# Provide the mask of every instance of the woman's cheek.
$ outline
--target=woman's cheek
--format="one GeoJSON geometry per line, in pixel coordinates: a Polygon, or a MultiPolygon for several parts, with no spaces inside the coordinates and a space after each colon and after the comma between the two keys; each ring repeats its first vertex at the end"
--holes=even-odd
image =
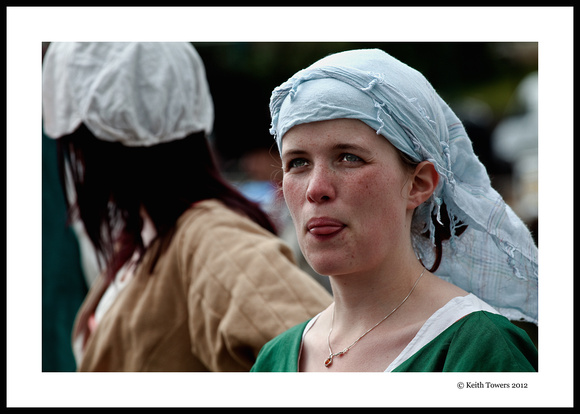
{"type": "Polygon", "coordinates": [[[282,185],[282,190],[284,198],[288,207],[293,216],[293,208],[298,204],[297,203],[300,198],[301,191],[299,187],[299,182],[292,177],[284,177],[282,185]]]}

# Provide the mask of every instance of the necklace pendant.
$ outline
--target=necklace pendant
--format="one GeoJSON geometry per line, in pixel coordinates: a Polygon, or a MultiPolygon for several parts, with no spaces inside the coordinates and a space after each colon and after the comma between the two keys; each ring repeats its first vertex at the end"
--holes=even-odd
{"type": "Polygon", "coordinates": [[[330,356],[328,356],[330,357],[326,359],[324,363],[325,367],[330,367],[328,366],[332,365],[333,359],[332,355],[330,356]]]}

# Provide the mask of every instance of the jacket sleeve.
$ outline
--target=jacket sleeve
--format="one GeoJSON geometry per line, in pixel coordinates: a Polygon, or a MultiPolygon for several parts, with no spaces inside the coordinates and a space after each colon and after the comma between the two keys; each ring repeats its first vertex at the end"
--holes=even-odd
{"type": "Polygon", "coordinates": [[[192,351],[211,371],[249,371],[263,345],[271,339],[291,327],[312,317],[327,307],[332,301],[330,294],[309,275],[298,268],[294,263],[290,248],[281,240],[252,222],[229,210],[223,208],[218,210],[209,210],[193,217],[182,234],[183,240],[180,260],[187,297],[188,319],[192,351]]]}

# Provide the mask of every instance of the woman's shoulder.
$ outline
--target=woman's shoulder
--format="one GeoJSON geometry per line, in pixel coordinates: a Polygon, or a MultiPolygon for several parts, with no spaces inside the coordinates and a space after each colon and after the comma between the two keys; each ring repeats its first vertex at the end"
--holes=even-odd
{"type": "Polygon", "coordinates": [[[263,228],[253,221],[246,215],[242,212],[235,209],[227,205],[221,200],[212,198],[196,202],[182,215],[181,219],[188,220],[203,217],[204,221],[199,224],[207,226],[209,224],[235,222],[242,224],[248,224],[259,229],[263,228]]]}
{"type": "Polygon", "coordinates": [[[471,337],[476,336],[482,340],[493,341],[502,340],[506,343],[531,343],[531,340],[525,331],[513,323],[506,317],[496,312],[492,312],[485,310],[473,312],[461,319],[454,324],[456,327],[454,335],[462,335],[467,332],[471,337]]]}
{"type": "Polygon", "coordinates": [[[292,372],[297,371],[298,357],[299,356],[303,333],[310,320],[307,320],[296,325],[273,338],[263,346],[251,371],[256,372],[292,372]]]}
{"type": "Polygon", "coordinates": [[[525,331],[518,327],[488,304],[473,294],[453,298],[433,314],[423,326],[409,345],[387,370],[442,371],[501,370],[528,370],[537,367],[537,349],[525,331]]]}
{"type": "Polygon", "coordinates": [[[185,211],[180,218],[180,221],[185,222],[190,222],[203,217],[204,221],[199,222],[200,225],[209,221],[216,220],[231,220],[232,218],[239,219],[237,218],[243,219],[245,218],[235,212],[218,199],[205,199],[192,204],[190,208],[185,211]]]}
{"type": "Polygon", "coordinates": [[[443,306],[433,313],[423,326],[418,336],[424,335],[423,342],[424,344],[438,336],[445,334],[449,335],[472,330],[475,332],[480,332],[492,330],[496,332],[503,329],[517,328],[505,316],[501,315],[498,311],[475,295],[471,293],[464,295],[455,297],[450,300],[443,306]]]}
{"type": "Polygon", "coordinates": [[[221,234],[230,238],[234,237],[236,233],[243,234],[245,238],[249,233],[264,238],[270,239],[275,236],[266,230],[246,216],[232,209],[219,200],[215,199],[207,199],[193,204],[188,210],[183,213],[178,222],[178,232],[199,238],[206,238],[207,233],[211,232],[213,237],[217,237],[221,234]]]}
{"type": "Polygon", "coordinates": [[[282,346],[284,347],[293,346],[296,344],[300,344],[302,340],[303,333],[311,319],[307,320],[299,323],[281,333],[272,339],[268,343],[268,348],[273,348],[277,346],[282,346]]]}
{"type": "Polygon", "coordinates": [[[186,260],[190,261],[195,251],[195,257],[206,263],[216,260],[232,266],[234,260],[239,271],[246,270],[255,274],[264,274],[265,267],[282,266],[287,272],[286,263],[293,262],[292,250],[282,240],[245,216],[236,212],[218,200],[211,199],[199,202],[194,205],[180,217],[172,245],[177,253],[186,260]],[[264,267],[256,270],[256,263],[264,267]]]}
{"type": "Polygon", "coordinates": [[[456,331],[453,336],[456,343],[455,348],[459,349],[466,346],[470,342],[475,344],[471,348],[483,358],[487,357],[488,364],[495,362],[500,366],[500,361],[513,367],[512,371],[516,371],[519,366],[523,372],[531,368],[537,371],[537,348],[525,331],[501,314],[484,311],[479,311],[468,315],[462,320],[458,321],[456,331]]]}
{"type": "Polygon", "coordinates": [[[396,370],[416,370],[465,372],[469,371],[506,372],[537,371],[537,349],[525,331],[515,325],[503,315],[485,310],[478,310],[469,313],[454,323],[442,332],[412,357],[396,370]]]}

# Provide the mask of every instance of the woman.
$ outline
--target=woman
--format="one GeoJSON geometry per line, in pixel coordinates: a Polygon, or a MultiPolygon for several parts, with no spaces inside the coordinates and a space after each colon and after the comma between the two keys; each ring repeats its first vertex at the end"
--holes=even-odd
{"type": "Polygon", "coordinates": [[[77,368],[82,371],[248,371],[262,345],[277,334],[324,309],[332,301],[324,289],[294,265],[289,248],[274,235],[275,230],[265,214],[224,181],[217,169],[206,138],[213,126],[213,105],[201,59],[190,43],[54,43],[49,46],[43,65],[43,115],[46,134],[58,140],[63,178],[66,182],[73,218],[80,218],[102,264],[103,273],[91,288],[77,316],[73,336],[77,368]]]}
{"type": "Polygon", "coordinates": [[[475,155],[462,124],[420,73],[377,49],[348,51],[326,57],[298,73],[273,91],[271,102],[272,128],[282,157],[284,193],[304,256],[318,273],[329,275],[335,302],[317,316],[298,325],[271,341],[262,350],[252,371],[537,371],[537,350],[525,332],[511,323],[508,318],[537,323],[537,250],[527,229],[490,185],[485,169],[475,155]]]}

